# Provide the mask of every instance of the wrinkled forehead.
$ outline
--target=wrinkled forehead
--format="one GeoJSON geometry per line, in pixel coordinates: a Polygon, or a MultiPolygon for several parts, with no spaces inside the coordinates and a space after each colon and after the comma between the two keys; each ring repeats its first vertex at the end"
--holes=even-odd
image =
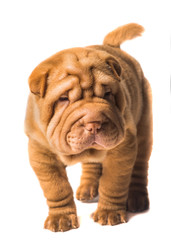
{"type": "Polygon", "coordinates": [[[62,62],[61,60],[63,71],[64,71],[66,75],[75,75],[79,77],[81,86],[83,89],[91,87],[93,79],[92,76],[92,72],[96,70],[96,74],[101,73],[99,72],[109,75],[111,74],[111,72],[108,65],[106,61],[109,57],[109,55],[100,51],[94,51],[90,49],[83,48],[72,49],[72,51],[68,52],[66,50],[62,56],[62,62]]]}
{"type": "Polygon", "coordinates": [[[68,53],[64,54],[62,61],[63,70],[64,70],[66,75],[71,75],[76,76],[79,78],[79,82],[82,88],[85,89],[89,88],[92,86],[93,82],[92,74],[92,70],[95,66],[95,64],[97,65],[100,60],[94,53],[87,51],[82,51],[80,52],[76,51],[78,52],[68,53]]]}
{"type": "Polygon", "coordinates": [[[103,91],[104,91],[101,86],[110,86],[114,81],[112,71],[110,67],[107,62],[107,59],[109,59],[110,55],[104,52],[100,51],[94,51],[90,49],[82,48],[77,48],[75,49],[67,50],[62,52],[60,56],[60,61],[56,67],[53,74],[53,80],[59,85],[63,86],[63,89],[66,89],[66,91],[73,88],[80,88],[84,91],[90,90],[87,94],[101,96],[103,91]]]}

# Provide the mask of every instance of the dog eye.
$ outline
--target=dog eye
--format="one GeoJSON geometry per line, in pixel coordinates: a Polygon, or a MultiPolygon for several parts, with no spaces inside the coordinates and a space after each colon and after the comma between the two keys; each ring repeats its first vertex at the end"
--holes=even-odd
{"type": "Polygon", "coordinates": [[[111,92],[109,91],[105,93],[104,98],[106,99],[110,98],[111,94],[111,92]]]}
{"type": "Polygon", "coordinates": [[[64,95],[62,95],[59,99],[59,101],[63,102],[68,101],[69,101],[68,96],[64,95]]]}

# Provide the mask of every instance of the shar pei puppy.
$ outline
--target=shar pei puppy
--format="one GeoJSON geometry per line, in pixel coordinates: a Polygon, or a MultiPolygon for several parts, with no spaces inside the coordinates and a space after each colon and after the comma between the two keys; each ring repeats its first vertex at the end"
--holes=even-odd
{"type": "Polygon", "coordinates": [[[28,147],[30,163],[37,176],[44,193],[49,209],[49,213],[44,225],[46,229],[53,231],[65,231],[78,227],[78,223],[72,188],[69,183],[66,172],[66,166],[82,162],[82,175],[79,187],[76,194],[76,199],[84,201],[92,199],[99,194],[98,206],[93,216],[94,221],[104,225],[114,225],[126,222],[126,211],[139,212],[148,209],[149,205],[147,186],[148,161],[151,153],[152,145],[152,124],[151,89],[138,62],[132,57],[120,49],[120,44],[126,40],[139,36],[143,31],[143,27],[137,24],[131,23],[118,28],[106,36],[102,45],[98,45],[64,50],[57,53],[41,63],[34,69],[29,78],[30,95],[28,100],[25,123],[25,131],[29,139],[28,147]]]}

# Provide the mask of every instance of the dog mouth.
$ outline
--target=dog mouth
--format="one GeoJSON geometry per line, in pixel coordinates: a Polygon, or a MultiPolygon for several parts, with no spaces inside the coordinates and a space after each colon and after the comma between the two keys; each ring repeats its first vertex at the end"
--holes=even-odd
{"type": "Polygon", "coordinates": [[[115,146],[118,141],[118,132],[116,128],[116,127],[109,132],[102,131],[102,130],[98,133],[91,133],[84,131],[83,133],[83,130],[79,136],[78,136],[71,132],[70,131],[67,135],[67,139],[66,140],[73,152],[78,153],[83,151],[87,149],[91,149],[104,150],[110,149],[115,146]]]}
{"type": "Polygon", "coordinates": [[[94,102],[79,102],[78,106],[72,105],[63,115],[61,120],[53,132],[53,133],[49,139],[52,147],[61,154],[66,156],[71,155],[76,155],[82,153],[87,150],[100,150],[104,151],[109,150],[113,148],[121,142],[124,136],[124,122],[122,121],[122,117],[119,111],[115,108],[99,100],[97,101],[95,106],[94,102]]]}

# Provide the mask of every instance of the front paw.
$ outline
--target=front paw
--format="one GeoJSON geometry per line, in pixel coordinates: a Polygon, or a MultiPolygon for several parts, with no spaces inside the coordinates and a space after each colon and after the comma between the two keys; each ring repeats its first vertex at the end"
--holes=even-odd
{"type": "Polygon", "coordinates": [[[141,192],[136,192],[136,191],[134,192],[130,192],[128,196],[127,205],[127,210],[130,212],[141,212],[147,210],[149,207],[149,202],[148,195],[145,191],[145,193],[141,192]]]}
{"type": "Polygon", "coordinates": [[[77,200],[85,201],[87,200],[91,200],[97,196],[98,194],[98,184],[83,184],[85,185],[80,185],[78,189],[77,188],[76,196],[77,200]]]}
{"type": "Polygon", "coordinates": [[[69,231],[67,230],[78,228],[78,222],[76,214],[63,214],[65,215],[48,216],[44,224],[44,228],[50,230],[54,232],[60,232],[69,231]]]}
{"type": "Polygon", "coordinates": [[[93,214],[93,218],[95,222],[97,222],[102,225],[116,225],[118,224],[127,222],[126,217],[126,211],[124,210],[107,210],[97,209],[95,213],[93,214]]]}

